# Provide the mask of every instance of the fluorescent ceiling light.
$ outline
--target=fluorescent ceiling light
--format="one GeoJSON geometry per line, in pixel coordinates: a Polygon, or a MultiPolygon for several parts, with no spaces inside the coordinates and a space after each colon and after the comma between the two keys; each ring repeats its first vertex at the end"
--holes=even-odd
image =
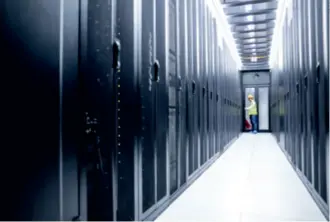
{"type": "Polygon", "coordinates": [[[251,57],[251,62],[257,62],[258,58],[257,60],[257,57],[251,57]]]}
{"type": "Polygon", "coordinates": [[[226,43],[235,62],[239,70],[241,68],[242,64],[237,50],[235,41],[229,25],[227,17],[224,12],[223,5],[217,0],[207,0],[206,2],[213,16],[216,20],[217,21],[218,33],[221,33],[221,37],[226,43]]]}
{"type": "MultiPolygon", "coordinates": [[[[247,26],[248,31],[249,30],[253,30],[255,27],[255,25],[251,24],[247,26]]],[[[252,20],[251,19],[251,21],[252,21],[252,20]]]]}
{"type": "Polygon", "coordinates": [[[250,4],[251,5],[246,5],[245,7],[245,11],[248,12],[252,11],[252,5],[250,4]]]}
{"type": "Polygon", "coordinates": [[[283,33],[283,29],[282,28],[285,20],[285,16],[287,12],[287,8],[290,4],[292,0],[279,0],[276,12],[276,17],[274,31],[274,35],[272,39],[271,49],[269,63],[270,67],[272,68],[272,67],[277,60],[277,56],[279,48],[282,47],[280,41],[280,37],[283,33]]]}

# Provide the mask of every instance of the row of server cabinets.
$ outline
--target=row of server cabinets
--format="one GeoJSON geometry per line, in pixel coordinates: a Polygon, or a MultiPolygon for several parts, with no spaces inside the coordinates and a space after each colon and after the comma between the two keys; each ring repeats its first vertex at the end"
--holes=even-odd
{"type": "Polygon", "coordinates": [[[1,34],[2,47],[0,53],[5,60],[1,69],[8,73],[3,75],[7,97],[2,99],[2,106],[5,113],[2,127],[7,130],[3,135],[3,143],[9,146],[2,151],[1,181],[1,220],[120,220],[142,220],[153,219],[217,158],[239,134],[241,122],[241,97],[238,71],[227,45],[220,40],[216,21],[204,0],[32,0],[16,1],[6,0],[1,2],[1,20],[6,28],[1,34]]]}
{"type": "Polygon", "coordinates": [[[292,7],[287,8],[292,12],[288,12],[283,25],[282,43],[279,50],[278,61],[272,72],[271,112],[273,131],[282,148],[284,149],[290,161],[310,191],[325,215],[329,218],[329,193],[328,189],[329,185],[329,139],[329,0],[293,0],[292,7]]]}

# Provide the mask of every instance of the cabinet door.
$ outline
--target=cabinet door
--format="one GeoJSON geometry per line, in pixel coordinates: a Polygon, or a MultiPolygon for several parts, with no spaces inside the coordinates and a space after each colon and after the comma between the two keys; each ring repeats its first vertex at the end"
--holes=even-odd
{"type": "Polygon", "coordinates": [[[258,110],[258,118],[259,126],[258,124],[259,130],[269,130],[269,88],[267,87],[261,87],[259,88],[258,89],[258,96],[257,100],[258,110]]]}

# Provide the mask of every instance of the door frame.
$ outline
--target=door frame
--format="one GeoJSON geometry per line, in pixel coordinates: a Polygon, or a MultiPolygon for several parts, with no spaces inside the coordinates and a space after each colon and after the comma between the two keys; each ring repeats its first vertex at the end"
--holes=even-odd
{"type": "MultiPolygon", "coordinates": [[[[259,123],[258,126],[258,132],[264,133],[268,133],[271,132],[271,125],[270,108],[271,108],[270,103],[270,84],[242,84],[241,89],[242,87],[242,92],[241,90],[242,96],[242,106],[241,110],[242,114],[242,123],[241,128],[242,132],[249,132],[249,130],[246,130],[245,127],[245,89],[248,88],[255,88],[256,90],[255,92],[256,98],[259,98],[259,93],[258,89],[267,87],[269,91],[268,102],[268,120],[269,124],[268,130],[259,130],[259,123]]],[[[259,106],[257,106],[258,112],[259,114],[259,106]]],[[[258,124],[259,122],[259,117],[258,119],[258,124]]]]}

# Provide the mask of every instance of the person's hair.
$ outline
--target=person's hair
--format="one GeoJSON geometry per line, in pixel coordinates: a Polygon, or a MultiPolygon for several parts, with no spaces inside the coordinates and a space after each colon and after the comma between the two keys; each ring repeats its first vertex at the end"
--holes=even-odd
{"type": "Polygon", "coordinates": [[[253,95],[249,94],[248,97],[248,99],[253,99],[253,95]]]}

